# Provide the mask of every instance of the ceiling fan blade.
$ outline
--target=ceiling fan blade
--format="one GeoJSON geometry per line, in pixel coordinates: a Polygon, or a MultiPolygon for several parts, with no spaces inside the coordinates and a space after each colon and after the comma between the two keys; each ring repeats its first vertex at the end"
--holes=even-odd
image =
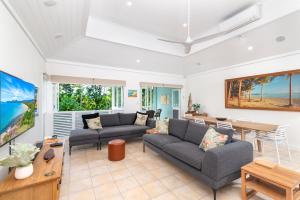
{"type": "Polygon", "coordinates": [[[220,32],[218,33],[217,33],[205,36],[194,40],[193,43],[194,44],[195,44],[206,41],[210,40],[225,34],[225,32],[220,32]]]}
{"type": "Polygon", "coordinates": [[[158,40],[170,43],[181,44],[185,44],[183,42],[170,40],[158,38],[158,40]]]}

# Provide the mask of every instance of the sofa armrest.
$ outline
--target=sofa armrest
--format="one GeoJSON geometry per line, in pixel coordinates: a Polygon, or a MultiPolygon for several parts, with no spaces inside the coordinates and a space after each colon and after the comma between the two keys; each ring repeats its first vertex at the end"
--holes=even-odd
{"type": "Polygon", "coordinates": [[[151,128],[155,128],[156,126],[156,120],[150,119],[148,119],[146,123],[146,127],[147,126],[151,128]]]}
{"type": "Polygon", "coordinates": [[[224,146],[211,149],[205,152],[205,155],[202,164],[202,173],[211,178],[215,180],[219,180],[224,177],[236,172],[240,171],[241,167],[253,161],[253,147],[251,143],[244,141],[233,142],[225,145],[224,146]]]}

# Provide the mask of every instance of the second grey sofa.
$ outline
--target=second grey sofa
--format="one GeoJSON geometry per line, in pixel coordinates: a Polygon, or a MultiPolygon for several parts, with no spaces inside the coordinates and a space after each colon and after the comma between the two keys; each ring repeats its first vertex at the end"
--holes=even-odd
{"type": "Polygon", "coordinates": [[[113,139],[125,139],[137,137],[141,137],[145,133],[147,129],[154,128],[155,126],[155,120],[147,120],[146,126],[140,126],[134,125],[136,118],[136,113],[118,113],[114,114],[104,114],[100,115],[101,122],[103,129],[96,130],[88,129],[80,129],[72,130],[70,134],[69,141],[69,153],[71,156],[71,151],[73,146],[88,144],[97,144],[97,149],[101,148],[101,143],[109,141],[113,139]]]}
{"type": "MultiPolygon", "coordinates": [[[[201,180],[211,187],[214,193],[214,199],[216,199],[216,191],[225,185],[240,177],[240,168],[243,166],[253,161],[253,149],[252,144],[248,142],[231,139],[224,146],[211,149],[205,152],[198,147],[209,127],[184,120],[180,120],[170,119],[169,124],[169,134],[148,134],[143,136],[144,150],[146,146],[157,152],[177,166],[185,170],[201,180]]],[[[225,134],[232,138],[233,130],[223,129],[215,129],[220,133],[225,134]]]]}

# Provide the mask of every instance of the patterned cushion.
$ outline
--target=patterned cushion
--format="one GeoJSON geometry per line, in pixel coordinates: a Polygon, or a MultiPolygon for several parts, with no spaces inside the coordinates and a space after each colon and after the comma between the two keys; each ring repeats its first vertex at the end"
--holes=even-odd
{"type": "Polygon", "coordinates": [[[101,120],[100,122],[100,117],[96,117],[98,118],[86,119],[89,129],[102,129],[101,120]]]}
{"type": "Polygon", "coordinates": [[[95,114],[90,114],[82,115],[83,127],[83,129],[88,129],[88,125],[86,120],[89,119],[95,118],[99,117],[99,113],[93,113],[95,114]]]}
{"type": "Polygon", "coordinates": [[[201,145],[200,143],[199,148],[204,149],[202,150],[206,151],[210,149],[222,146],[226,143],[228,139],[228,135],[225,135],[218,132],[214,129],[213,128],[209,128],[206,133],[203,139],[202,140],[201,145]]]}
{"type": "Polygon", "coordinates": [[[157,120],[156,123],[156,130],[160,133],[164,134],[168,134],[169,122],[168,118],[167,120],[157,120]]]}
{"type": "Polygon", "coordinates": [[[145,126],[147,121],[148,115],[147,114],[137,113],[137,117],[134,124],[135,125],[145,126]]]}

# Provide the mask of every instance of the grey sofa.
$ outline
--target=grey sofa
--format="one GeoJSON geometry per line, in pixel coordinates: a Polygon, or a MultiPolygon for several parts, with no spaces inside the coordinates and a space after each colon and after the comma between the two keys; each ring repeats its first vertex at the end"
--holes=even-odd
{"type": "Polygon", "coordinates": [[[71,156],[71,151],[73,146],[89,144],[97,144],[97,149],[101,148],[101,143],[109,141],[113,139],[125,139],[137,137],[141,137],[145,133],[147,129],[154,128],[155,126],[155,120],[147,120],[146,126],[140,126],[134,125],[136,118],[136,113],[118,113],[114,114],[106,114],[100,115],[101,122],[103,129],[96,130],[88,129],[80,129],[72,130],[70,134],[69,141],[69,153],[71,156]]]}
{"type": "MultiPolygon", "coordinates": [[[[240,177],[240,168],[244,165],[250,163],[253,159],[253,149],[252,144],[248,142],[231,139],[223,146],[221,147],[211,149],[205,152],[199,148],[199,145],[206,132],[209,127],[184,120],[171,119],[169,122],[169,134],[148,134],[143,136],[144,152],[146,146],[157,152],[168,160],[172,162],[177,166],[187,171],[204,182],[212,188],[214,195],[214,199],[216,199],[216,191],[226,184],[240,177]]],[[[232,138],[233,130],[223,129],[217,129],[218,132],[225,134],[232,138]]]]}

